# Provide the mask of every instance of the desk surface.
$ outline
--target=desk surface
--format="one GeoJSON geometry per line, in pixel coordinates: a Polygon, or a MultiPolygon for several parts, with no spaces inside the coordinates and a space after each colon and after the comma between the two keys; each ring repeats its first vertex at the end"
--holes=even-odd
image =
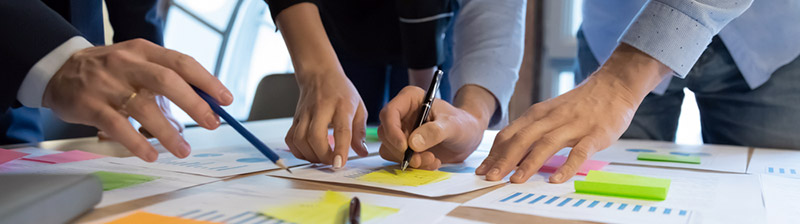
{"type": "MultiPolygon", "coordinates": [[[[363,186],[345,185],[272,177],[264,175],[269,172],[267,171],[233,177],[216,183],[197,186],[177,191],[152,196],[92,210],[75,221],[81,223],[96,221],[168,200],[205,192],[224,187],[232,183],[243,183],[268,187],[278,187],[300,189],[361,192],[403,197],[418,198],[460,203],[465,202],[503,186],[500,185],[459,195],[431,198],[422,197],[400,192],[363,186]]],[[[469,207],[459,207],[449,213],[448,216],[493,223],[587,223],[582,221],[565,220],[469,207]]],[[[133,156],[130,152],[119,144],[111,142],[99,142],[95,137],[48,141],[35,144],[3,146],[6,148],[13,148],[30,146],[63,151],[77,149],[110,156],[122,157],[133,156]]],[[[241,137],[230,127],[225,125],[214,131],[210,131],[200,128],[189,128],[185,130],[186,139],[193,148],[207,148],[237,145],[242,145],[241,137]]],[[[248,122],[244,124],[264,142],[283,141],[284,134],[291,124],[291,118],[248,122]]],[[[164,151],[163,147],[159,151],[164,151]]]]}

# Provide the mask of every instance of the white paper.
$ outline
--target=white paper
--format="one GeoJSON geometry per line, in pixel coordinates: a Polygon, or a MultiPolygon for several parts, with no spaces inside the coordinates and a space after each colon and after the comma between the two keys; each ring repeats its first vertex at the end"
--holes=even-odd
{"type": "MultiPolygon", "coordinates": [[[[225,189],[198,194],[164,202],[143,208],[144,211],[167,216],[173,216],[208,221],[243,224],[268,223],[282,223],[281,220],[275,219],[259,214],[259,210],[272,206],[288,205],[297,203],[318,201],[326,191],[288,189],[274,188],[266,189],[262,187],[238,184],[225,189]]],[[[372,220],[365,223],[395,223],[399,224],[418,223],[434,223],[444,217],[460,204],[448,202],[442,202],[430,200],[388,196],[365,193],[347,192],[341,192],[349,196],[357,196],[362,203],[400,209],[396,213],[380,219],[372,220]]]]}
{"type": "Polygon", "coordinates": [[[219,179],[186,174],[177,173],[141,168],[133,166],[116,164],[108,162],[109,157],[98,159],[67,163],[57,164],[49,164],[42,166],[37,166],[32,169],[20,170],[15,170],[14,173],[56,174],[88,174],[99,171],[103,171],[134,174],[144,175],[158,177],[158,179],[124,188],[115,189],[103,192],[102,200],[96,207],[103,207],[123,202],[169,192],[197,185],[218,181],[219,179]]]}
{"type": "MultiPolygon", "coordinates": [[[[169,171],[187,173],[213,177],[223,177],[275,169],[279,168],[252,146],[246,145],[241,146],[222,147],[211,149],[201,150],[197,150],[191,153],[189,157],[182,159],[176,157],[169,153],[161,153],[156,161],[152,163],[145,162],[137,157],[117,158],[110,160],[115,163],[131,165],[169,171]]],[[[275,150],[276,154],[285,160],[287,166],[293,166],[307,163],[306,161],[295,158],[289,151],[283,150],[275,150]]]]}
{"type": "Polygon", "coordinates": [[[453,173],[449,179],[438,182],[420,186],[401,186],[370,182],[359,180],[357,178],[370,172],[391,166],[397,167],[397,163],[384,160],[378,156],[376,156],[348,161],[345,167],[341,169],[335,170],[328,166],[318,166],[312,165],[299,168],[292,170],[293,174],[280,170],[269,173],[267,175],[309,180],[327,182],[360,185],[400,191],[423,196],[432,197],[460,194],[488,187],[505,183],[507,179],[493,182],[484,180],[482,176],[475,175],[474,170],[486,155],[485,153],[475,153],[466,160],[465,163],[445,165],[439,170],[453,173]]]}
{"type": "Polygon", "coordinates": [[[764,204],[766,208],[767,222],[770,223],[797,223],[800,218],[800,205],[797,203],[800,202],[800,179],[787,178],[771,175],[761,175],[762,195],[763,193],[764,204]]]}
{"type": "Polygon", "coordinates": [[[750,160],[750,163],[748,167],[747,173],[760,174],[766,174],[792,178],[800,178],[800,151],[796,150],[768,149],[756,148],[750,160]]]}
{"type": "MultiPolygon", "coordinates": [[[[620,164],[647,165],[653,166],[686,168],[695,169],[745,173],[747,169],[748,147],[717,145],[686,145],[676,144],[672,142],[633,140],[620,140],[610,147],[596,153],[591,159],[605,161],[620,164]],[[693,164],[669,162],[645,161],[637,160],[637,155],[642,152],[648,152],[662,154],[691,155],[701,157],[701,164],[693,164]]],[[[568,156],[570,148],[568,148],[556,153],[559,155],[568,156]]]]}
{"type": "Polygon", "coordinates": [[[619,223],[763,223],[765,219],[757,176],[744,174],[726,174],[615,165],[609,165],[604,168],[605,171],[624,173],[671,179],[671,185],[666,200],[662,201],[642,200],[575,193],[573,180],[583,180],[584,176],[576,176],[571,180],[562,184],[553,184],[547,183],[548,176],[536,175],[525,184],[510,184],[465,203],[464,206],[484,208],[526,214],[566,219],[619,223]],[[669,208],[669,214],[664,213],[669,208]],[[510,197],[518,193],[515,197],[510,197]]]}

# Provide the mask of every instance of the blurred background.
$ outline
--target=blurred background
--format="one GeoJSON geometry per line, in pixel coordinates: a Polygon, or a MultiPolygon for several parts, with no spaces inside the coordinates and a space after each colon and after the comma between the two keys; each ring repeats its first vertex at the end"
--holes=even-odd
{"type": "MultiPolygon", "coordinates": [[[[276,28],[266,4],[263,0],[164,0],[161,5],[166,18],[165,37],[165,46],[192,56],[209,71],[220,79],[233,93],[235,99],[234,104],[225,108],[239,120],[254,120],[250,113],[258,85],[264,77],[276,74],[293,74],[291,60],[280,33],[276,28]]],[[[563,94],[574,87],[574,76],[576,48],[576,33],[582,21],[583,0],[528,0],[525,45],[525,53],[515,94],[511,102],[510,115],[512,119],[518,117],[532,104],[563,94]]],[[[693,93],[687,89],[677,135],[677,142],[685,144],[701,144],[699,115],[693,93]]],[[[178,108],[173,105],[173,112],[179,120],[189,126],[195,125],[193,121],[178,108]]],[[[109,40],[113,31],[107,26],[109,40]]]]}

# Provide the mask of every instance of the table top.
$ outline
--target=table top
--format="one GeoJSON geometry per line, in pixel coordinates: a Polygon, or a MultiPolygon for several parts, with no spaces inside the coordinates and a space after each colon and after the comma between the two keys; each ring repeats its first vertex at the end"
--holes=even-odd
{"type": "MultiPolygon", "coordinates": [[[[229,178],[219,182],[197,186],[95,209],[78,218],[75,222],[80,223],[94,222],[152,205],[161,202],[223,188],[230,184],[243,183],[251,185],[260,185],[269,188],[287,188],[317,190],[327,190],[370,193],[384,195],[463,203],[501,187],[505,184],[495,186],[463,194],[433,198],[429,198],[391,190],[362,186],[336,184],[266,176],[269,171],[263,171],[229,178]]],[[[76,149],[109,156],[122,157],[133,156],[124,147],[114,142],[100,141],[95,137],[48,141],[32,144],[24,144],[3,146],[3,148],[14,148],[30,146],[63,151],[76,149]]],[[[448,216],[493,223],[588,223],[584,221],[558,219],[461,206],[450,212],[448,216]]],[[[207,148],[238,145],[243,145],[244,139],[228,126],[224,125],[213,131],[197,127],[184,130],[184,136],[193,148],[207,148]]],[[[246,122],[245,126],[264,142],[282,141],[292,122],[291,118],[246,122]]],[[[162,147],[156,147],[160,152],[166,152],[162,147]]],[[[749,152],[752,156],[752,147],[749,152]]]]}

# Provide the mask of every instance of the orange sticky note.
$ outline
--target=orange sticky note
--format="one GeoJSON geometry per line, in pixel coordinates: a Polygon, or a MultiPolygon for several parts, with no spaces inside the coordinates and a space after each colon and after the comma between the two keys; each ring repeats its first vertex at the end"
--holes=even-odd
{"type": "Polygon", "coordinates": [[[66,152],[35,157],[27,158],[23,158],[23,160],[45,163],[53,164],[73,162],[101,158],[105,157],[105,156],[83,151],[77,150],[72,150],[66,152]]]}
{"type": "Polygon", "coordinates": [[[159,223],[182,224],[213,224],[218,222],[201,221],[162,215],[150,213],[142,211],[137,211],[137,212],[113,221],[106,223],[109,224],[130,224],[153,223],[159,223]]]}

